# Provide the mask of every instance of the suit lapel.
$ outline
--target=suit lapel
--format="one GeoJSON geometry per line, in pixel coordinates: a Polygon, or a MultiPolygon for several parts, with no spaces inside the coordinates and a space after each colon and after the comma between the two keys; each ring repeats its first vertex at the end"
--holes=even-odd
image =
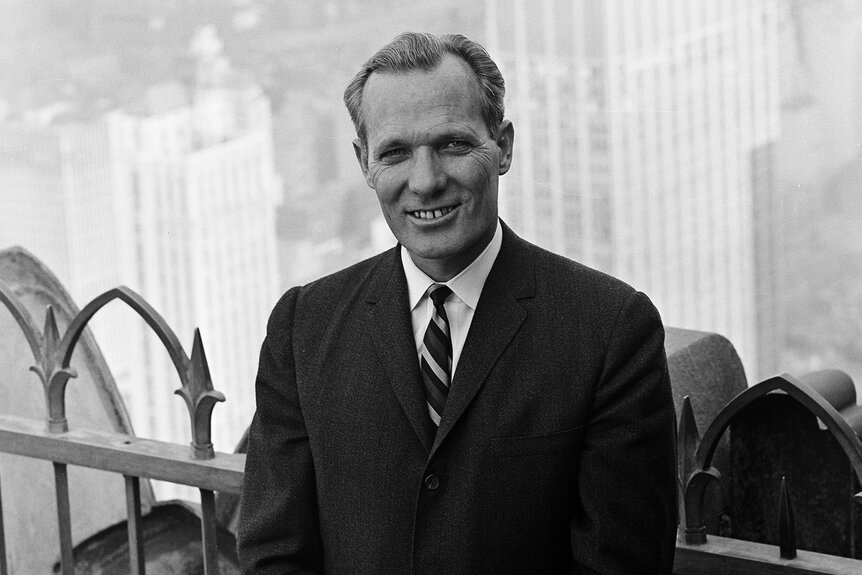
{"type": "Polygon", "coordinates": [[[458,365],[447,400],[444,414],[432,448],[432,453],[456,424],[486,380],[492,368],[516,335],[527,315],[526,310],[518,300],[533,297],[535,290],[535,275],[534,264],[526,244],[503,224],[503,244],[483,289],[458,365]]]}
{"type": "Polygon", "coordinates": [[[398,400],[416,434],[426,451],[430,452],[433,435],[433,426],[427,412],[410,316],[408,290],[397,247],[392,257],[387,258],[372,281],[366,300],[368,307],[368,325],[378,356],[383,364],[389,381],[398,400]]]}

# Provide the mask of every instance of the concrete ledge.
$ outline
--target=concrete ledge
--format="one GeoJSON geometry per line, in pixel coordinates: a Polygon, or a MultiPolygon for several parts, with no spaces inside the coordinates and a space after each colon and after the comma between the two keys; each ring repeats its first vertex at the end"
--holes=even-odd
{"type": "Polygon", "coordinates": [[[714,333],[667,327],[665,345],[675,405],[679,414],[683,398],[687,395],[690,396],[698,429],[702,434],[723,406],[739,393],[747,388],[747,381],[742,363],[731,342],[724,337],[714,333]]]}

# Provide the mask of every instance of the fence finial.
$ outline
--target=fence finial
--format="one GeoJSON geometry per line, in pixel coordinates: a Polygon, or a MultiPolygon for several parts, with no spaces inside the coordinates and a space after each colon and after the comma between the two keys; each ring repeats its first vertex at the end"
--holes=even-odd
{"type": "Polygon", "coordinates": [[[182,388],[176,390],[175,394],[180,395],[185,401],[189,412],[192,429],[192,452],[195,459],[209,459],[214,457],[213,445],[211,439],[211,419],[212,411],[216,403],[225,401],[224,395],[220,392],[214,390],[199,329],[195,329],[193,348],[182,388]]]}
{"type": "Polygon", "coordinates": [[[694,416],[690,396],[686,395],[683,399],[678,427],[677,442],[677,457],[679,489],[679,503],[680,525],[686,525],[685,516],[684,491],[689,478],[696,469],[696,451],[700,441],[700,436],[694,416]]]}
{"type": "Polygon", "coordinates": [[[63,367],[60,361],[60,338],[53,307],[49,305],[46,312],[44,328],[41,339],[41,361],[29,369],[39,376],[44,390],[48,415],[47,426],[48,431],[52,433],[63,433],[69,430],[65,412],[65,389],[69,379],[77,376],[77,372],[72,367],[63,367]]]}

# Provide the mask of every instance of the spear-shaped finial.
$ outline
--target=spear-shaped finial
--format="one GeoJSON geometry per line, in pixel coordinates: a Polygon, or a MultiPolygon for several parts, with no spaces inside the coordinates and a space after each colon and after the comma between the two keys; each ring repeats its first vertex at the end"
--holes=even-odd
{"type": "Polygon", "coordinates": [[[778,527],[779,535],[779,539],[780,557],[784,559],[794,559],[797,555],[797,548],[794,516],[789,494],[789,483],[786,476],[782,476],[781,481],[779,508],[779,523],[778,527]]]}
{"type": "Polygon", "coordinates": [[[686,525],[685,519],[684,490],[689,478],[695,470],[695,457],[697,448],[700,442],[700,436],[694,416],[690,396],[686,395],[683,399],[677,433],[677,464],[679,487],[679,503],[680,525],[686,525]]]}
{"type": "Polygon", "coordinates": [[[700,442],[700,436],[694,416],[690,396],[685,396],[682,403],[681,411],[678,430],[678,460],[679,472],[683,481],[686,481],[695,468],[695,457],[697,448],[700,442]]]}
{"type": "Polygon", "coordinates": [[[46,311],[44,331],[43,329],[44,347],[51,352],[56,352],[60,341],[59,330],[57,326],[55,314],[53,310],[53,306],[48,305],[46,311]]]}
{"type": "Polygon", "coordinates": [[[60,362],[60,338],[53,307],[49,305],[46,312],[44,329],[41,340],[41,365],[34,365],[30,369],[39,376],[44,390],[48,415],[47,427],[50,433],[62,433],[68,431],[68,424],[65,412],[65,390],[68,380],[73,377],[77,377],[77,373],[72,367],[64,368],[60,362]]]}
{"type": "Polygon", "coordinates": [[[225,401],[224,395],[220,392],[214,390],[201,338],[199,329],[195,329],[193,348],[184,379],[182,388],[174,391],[185,400],[190,416],[192,432],[192,452],[195,459],[210,459],[214,457],[213,445],[211,439],[211,421],[212,411],[216,402],[225,401]]]}

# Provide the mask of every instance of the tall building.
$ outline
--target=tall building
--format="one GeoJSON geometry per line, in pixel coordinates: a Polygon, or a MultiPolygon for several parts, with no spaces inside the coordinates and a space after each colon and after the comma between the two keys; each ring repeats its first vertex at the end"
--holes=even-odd
{"type": "MultiPolygon", "coordinates": [[[[109,111],[82,115],[75,105],[63,102],[17,115],[15,122],[0,123],[0,246],[23,245],[55,271],[80,306],[112,286],[127,285],[142,295],[165,319],[190,354],[194,329],[200,327],[215,389],[224,393],[228,403],[215,406],[212,442],[219,451],[232,451],[251,420],[254,407],[253,383],[266,320],[279,292],[276,253],[276,210],[281,185],[274,166],[269,102],[259,85],[233,71],[212,28],[204,28],[194,38],[191,51],[197,66],[191,84],[169,81],[151,86],[133,102],[109,111]]],[[[140,317],[124,306],[111,304],[93,319],[93,328],[122,393],[137,435],[181,443],[190,441],[191,430],[185,403],[173,393],[180,383],[166,350],[140,317]]],[[[191,495],[168,485],[161,495],[191,495]]]]}
{"type": "Polygon", "coordinates": [[[501,183],[501,213],[515,228],[536,243],[619,276],[651,295],[667,324],[714,331],[730,337],[743,359],[750,378],[759,377],[770,362],[760,357],[759,340],[776,322],[759,303],[771,300],[774,272],[756,257],[759,244],[771,245],[772,147],[779,134],[777,6],[774,0],[729,3],[682,0],[635,2],[620,0],[546,0],[537,4],[519,0],[487,0],[488,49],[496,56],[507,81],[507,115],[514,120],[517,135],[516,158],[512,172],[501,183]]]}
{"type": "MultiPolygon", "coordinates": [[[[267,316],[278,294],[278,274],[275,251],[275,213],[280,184],[274,170],[269,102],[259,86],[233,73],[212,28],[203,28],[191,43],[197,63],[194,89],[170,82],[151,87],[137,106],[114,111],[107,117],[119,203],[117,213],[124,277],[164,316],[189,351],[194,327],[200,327],[215,387],[227,396],[229,404],[215,407],[213,437],[217,449],[230,451],[239,440],[254,413],[252,385],[267,316]]],[[[157,340],[143,327],[127,336],[145,371],[135,374],[136,384],[123,387],[136,429],[142,435],[179,441],[189,437],[189,424],[184,405],[171,395],[177,381],[173,365],[157,340]]]]}
{"type": "Polygon", "coordinates": [[[114,286],[119,279],[116,265],[115,222],[104,216],[113,212],[113,201],[111,193],[112,174],[105,125],[77,115],[56,117],[66,111],[65,105],[57,105],[14,122],[0,123],[0,194],[0,246],[22,245],[47,264],[79,302],[94,297],[112,281],[114,286]]]}

